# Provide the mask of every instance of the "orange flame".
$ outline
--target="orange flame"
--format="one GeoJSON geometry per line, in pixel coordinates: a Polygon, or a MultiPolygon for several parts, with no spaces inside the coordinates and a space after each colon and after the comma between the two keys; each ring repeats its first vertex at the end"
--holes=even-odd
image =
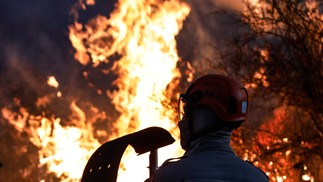
{"type": "Polygon", "coordinates": [[[92,127],[90,123],[86,124],[84,114],[77,106],[75,103],[71,103],[71,108],[74,113],[76,120],[71,122],[75,123],[76,126],[63,126],[60,122],[60,118],[51,119],[41,116],[30,115],[23,107],[20,107],[20,114],[13,112],[8,109],[4,108],[1,111],[3,118],[7,119],[12,126],[20,133],[27,133],[30,138],[29,139],[33,144],[39,148],[38,153],[40,162],[39,167],[48,166],[48,174],[53,173],[63,181],[77,181],[81,178],[84,167],[86,165],[87,161],[96,148],[100,147],[100,143],[92,136],[92,127]]]}
{"type": "MultiPolygon", "coordinates": [[[[81,64],[85,65],[92,61],[93,66],[97,66],[102,62],[110,62],[109,57],[116,54],[121,55],[121,57],[114,65],[113,72],[119,76],[114,83],[119,89],[112,92],[108,91],[106,94],[112,99],[112,103],[121,114],[115,123],[114,127],[116,132],[108,135],[110,139],[116,138],[150,126],[160,126],[172,132],[176,126],[172,118],[177,114],[171,109],[167,109],[161,102],[169,100],[171,96],[175,94],[170,85],[172,80],[181,76],[179,71],[176,67],[178,61],[180,60],[177,54],[175,37],[182,26],[183,21],[189,13],[190,9],[188,5],[178,0],[163,1],[155,0],[120,0],[118,6],[111,14],[110,20],[103,16],[98,16],[83,27],[83,25],[77,22],[70,28],[70,39],[74,47],[77,51],[75,57],[81,64]]],[[[147,168],[148,164],[147,157],[135,157],[134,152],[130,149],[125,152],[122,162],[122,167],[117,181],[133,181],[136,179],[144,181],[148,176],[148,172],[147,168]]],[[[159,158],[161,162],[170,156],[179,154],[181,151],[178,146],[159,153],[159,158]]],[[[173,132],[173,136],[178,138],[178,132],[173,132]]]]}
{"type": "MultiPolygon", "coordinates": [[[[177,54],[175,37],[182,26],[182,22],[191,10],[188,5],[178,0],[163,1],[159,0],[120,0],[119,4],[109,19],[103,16],[98,16],[83,28],[82,24],[75,22],[70,28],[69,37],[76,51],[75,57],[81,64],[86,65],[92,62],[93,66],[97,66],[102,62],[108,62],[110,57],[116,54],[121,55],[112,70],[119,78],[113,83],[118,87],[118,91],[105,93],[112,99],[112,103],[121,114],[112,129],[116,133],[109,133],[102,131],[93,131],[92,121],[99,119],[106,119],[106,114],[93,107],[89,116],[79,108],[75,102],[70,103],[72,114],[69,121],[63,121],[59,118],[47,118],[42,115],[36,116],[29,114],[25,108],[21,106],[19,100],[15,100],[15,104],[20,108],[19,114],[5,108],[1,110],[2,116],[20,133],[27,133],[31,142],[38,148],[39,162],[39,168],[44,166],[48,169],[47,174],[53,174],[62,181],[79,181],[87,161],[100,144],[94,135],[106,136],[110,139],[116,138],[150,126],[160,126],[172,132],[176,126],[174,120],[176,113],[161,103],[169,101],[171,97],[178,94],[174,91],[176,84],[170,83],[181,76],[176,66],[179,59],[177,54]]],[[[148,176],[148,156],[136,157],[134,152],[128,149],[123,158],[118,181],[144,181],[148,176]]],[[[160,149],[159,160],[163,161],[173,155],[180,155],[181,151],[179,145],[174,145],[167,148],[160,149]]],[[[51,94],[39,98],[36,102],[37,107],[47,106],[55,96],[51,94]]],[[[59,84],[55,77],[49,76],[46,84],[58,90],[56,96],[61,98],[62,94],[59,90],[59,84]]],[[[94,1],[89,0],[85,2],[94,5],[94,1]]],[[[178,138],[178,132],[173,132],[174,137],[178,138]]],[[[84,4],[80,6],[85,9],[84,4]]]]}

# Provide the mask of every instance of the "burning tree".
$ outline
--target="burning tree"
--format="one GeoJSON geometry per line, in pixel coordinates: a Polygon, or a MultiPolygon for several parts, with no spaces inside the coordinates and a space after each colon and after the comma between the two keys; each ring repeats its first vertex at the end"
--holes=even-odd
{"type": "Polygon", "coordinates": [[[271,180],[276,181],[322,180],[322,170],[323,150],[322,146],[323,134],[323,27],[323,17],[320,11],[320,1],[268,0],[270,1],[260,1],[254,4],[246,3],[246,10],[239,12],[221,8],[217,9],[216,13],[226,14],[231,17],[232,23],[240,29],[239,35],[233,38],[228,44],[228,49],[220,51],[222,61],[219,65],[230,74],[235,75],[243,80],[249,88],[252,99],[262,98],[261,103],[270,103],[273,111],[273,116],[264,120],[257,130],[246,127],[236,134],[243,139],[235,138],[236,142],[244,145],[238,154],[259,165],[270,176],[271,180]]]}

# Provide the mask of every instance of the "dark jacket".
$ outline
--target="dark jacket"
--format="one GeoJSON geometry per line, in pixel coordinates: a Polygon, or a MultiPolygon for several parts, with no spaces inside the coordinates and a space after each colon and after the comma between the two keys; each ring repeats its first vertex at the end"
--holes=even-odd
{"type": "Polygon", "coordinates": [[[269,182],[268,178],[265,173],[253,165],[237,157],[232,150],[229,144],[229,141],[219,140],[212,136],[208,136],[196,142],[193,147],[186,152],[185,155],[177,160],[171,160],[164,163],[156,172],[155,176],[152,181],[155,182],[269,182]]]}

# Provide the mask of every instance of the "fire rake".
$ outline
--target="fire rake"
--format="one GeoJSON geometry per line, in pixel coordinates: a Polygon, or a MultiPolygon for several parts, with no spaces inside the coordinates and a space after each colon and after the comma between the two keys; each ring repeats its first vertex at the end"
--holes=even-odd
{"type": "Polygon", "coordinates": [[[149,179],[153,176],[158,166],[158,156],[157,149],[173,143],[175,140],[168,131],[162,128],[158,127],[150,127],[131,134],[129,134],[111,141],[105,143],[100,146],[92,155],[88,161],[83,172],[81,182],[94,182],[92,181],[100,182],[107,181],[112,182],[116,182],[120,162],[123,154],[128,145],[131,145],[139,155],[144,154],[142,153],[150,152],[149,159],[149,179]]]}

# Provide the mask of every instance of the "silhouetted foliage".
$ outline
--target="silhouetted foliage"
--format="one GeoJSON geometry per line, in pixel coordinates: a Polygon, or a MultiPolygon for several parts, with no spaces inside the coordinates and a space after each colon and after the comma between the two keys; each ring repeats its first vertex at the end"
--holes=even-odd
{"type": "Polygon", "coordinates": [[[220,66],[230,74],[239,77],[248,86],[253,98],[262,97],[265,102],[272,98],[277,100],[272,119],[264,118],[263,124],[256,131],[249,128],[242,128],[240,132],[236,133],[235,142],[243,146],[236,146],[241,156],[243,155],[253,162],[258,163],[270,176],[273,181],[280,179],[287,181],[300,180],[303,174],[310,174],[315,180],[321,180],[319,175],[322,174],[322,166],[319,161],[323,161],[323,37],[323,16],[319,11],[319,1],[312,2],[287,0],[285,1],[275,0],[261,1],[256,5],[246,3],[246,10],[242,12],[233,11],[220,8],[215,12],[225,14],[231,17],[235,26],[240,28],[239,35],[233,38],[227,45],[226,51],[221,48],[221,57],[223,61],[220,66]]]}

